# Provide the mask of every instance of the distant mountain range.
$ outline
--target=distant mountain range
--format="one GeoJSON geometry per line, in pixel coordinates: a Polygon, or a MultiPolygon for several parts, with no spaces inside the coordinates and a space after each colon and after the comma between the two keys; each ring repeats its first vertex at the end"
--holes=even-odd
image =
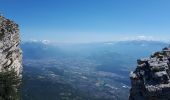
{"type": "Polygon", "coordinates": [[[140,40],[138,41],[129,41],[111,42],[96,43],[72,44],[50,44],[39,41],[40,42],[29,41],[31,42],[23,42],[21,45],[22,51],[23,49],[24,58],[29,58],[33,59],[57,57],[68,55],[83,55],[85,56],[93,54],[104,52],[112,52],[121,54],[126,55],[134,55],[137,57],[146,57],[151,53],[158,50],[161,50],[161,48],[169,45],[168,43],[157,41],[148,41],[140,40]]]}

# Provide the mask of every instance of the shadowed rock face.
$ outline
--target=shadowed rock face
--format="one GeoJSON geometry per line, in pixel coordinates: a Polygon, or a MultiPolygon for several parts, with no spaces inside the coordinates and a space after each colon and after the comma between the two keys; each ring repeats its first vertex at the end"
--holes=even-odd
{"type": "Polygon", "coordinates": [[[22,54],[21,50],[19,46],[20,42],[20,37],[19,32],[18,25],[12,21],[9,21],[11,20],[5,18],[2,16],[0,16],[0,72],[5,72],[13,70],[16,72],[17,72],[18,77],[19,76],[21,76],[22,68],[22,54]]]}
{"type": "Polygon", "coordinates": [[[137,64],[138,63],[136,70],[130,73],[131,84],[132,86],[130,93],[129,100],[170,100],[170,47],[167,47],[162,50],[163,51],[157,52],[156,52],[149,57],[150,58],[141,59],[137,60],[137,64]]]}

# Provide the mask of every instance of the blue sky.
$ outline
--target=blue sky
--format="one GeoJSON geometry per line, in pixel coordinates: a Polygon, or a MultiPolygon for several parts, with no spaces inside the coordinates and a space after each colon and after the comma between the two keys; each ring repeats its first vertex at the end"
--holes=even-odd
{"type": "Polygon", "coordinates": [[[15,21],[20,25],[21,35],[22,41],[33,40],[48,40],[56,42],[93,42],[112,41],[133,39],[164,40],[168,41],[170,38],[170,0],[0,0],[0,12],[4,14],[7,17],[15,21]]]}

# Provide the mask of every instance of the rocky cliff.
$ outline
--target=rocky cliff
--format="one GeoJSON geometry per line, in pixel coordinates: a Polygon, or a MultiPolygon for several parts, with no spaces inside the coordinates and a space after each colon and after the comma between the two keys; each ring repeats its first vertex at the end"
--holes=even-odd
{"type": "Polygon", "coordinates": [[[132,72],[130,74],[131,83],[132,87],[131,87],[129,100],[170,100],[170,47],[167,47],[162,50],[163,51],[157,52],[156,52],[149,57],[147,58],[137,60],[137,68],[132,72]]]}
{"type": "Polygon", "coordinates": [[[20,100],[20,92],[19,92],[22,74],[21,75],[22,69],[22,53],[19,45],[20,43],[20,38],[18,25],[12,21],[3,17],[4,16],[0,16],[0,100],[20,100]]]}
{"type": "Polygon", "coordinates": [[[12,21],[3,17],[4,16],[0,16],[0,72],[6,72],[11,70],[15,70],[13,71],[17,72],[17,75],[21,76],[22,68],[22,54],[21,50],[19,46],[20,42],[20,38],[18,25],[12,21]]]}

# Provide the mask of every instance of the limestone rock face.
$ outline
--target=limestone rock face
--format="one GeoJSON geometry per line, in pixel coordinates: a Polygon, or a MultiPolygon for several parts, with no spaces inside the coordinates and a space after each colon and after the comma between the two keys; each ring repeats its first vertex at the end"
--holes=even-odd
{"type": "Polygon", "coordinates": [[[12,70],[16,71],[19,76],[21,75],[22,69],[22,52],[19,45],[20,43],[20,38],[18,25],[12,21],[3,17],[4,16],[0,16],[0,72],[4,72],[12,70]]]}
{"type": "Polygon", "coordinates": [[[129,100],[170,100],[170,47],[167,47],[162,50],[163,51],[157,52],[156,52],[153,54],[148,58],[142,59],[137,60],[137,64],[138,63],[137,67],[134,71],[130,73],[131,84],[132,86],[130,92],[129,100]]]}

